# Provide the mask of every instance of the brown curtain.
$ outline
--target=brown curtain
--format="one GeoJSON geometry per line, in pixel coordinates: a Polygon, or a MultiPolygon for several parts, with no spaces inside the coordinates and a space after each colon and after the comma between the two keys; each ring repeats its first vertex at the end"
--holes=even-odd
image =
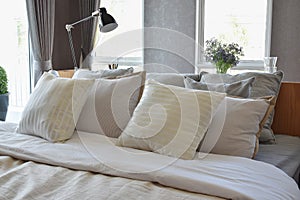
{"type": "Polygon", "coordinates": [[[54,36],[55,4],[55,0],[26,0],[28,18],[29,28],[29,33],[31,44],[30,53],[33,57],[30,63],[31,67],[33,70],[33,75],[34,85],[35,85],[45,70],[46,71],[52,69],[52,60],[53,44],[54,36]]]}
{"type": "MultiPolygon", "coordinates": [[[[81,49],[81,54],[83,63],[81,63],[81,67],[84,68],[90,68],[90,62],[91,64],[89,53],[93,50],[95,42],[95,40],[97,32],[96,33],[98,22],[98,18],[93,18],[93,19],[82,23],[81,26],[81,36],[82,40],[81,49]]],[[[100,6],[100,0],[79,0],[80,14],[80,18],[84,18],[90,16],[93,11],[97,10],[100,6]]]]}

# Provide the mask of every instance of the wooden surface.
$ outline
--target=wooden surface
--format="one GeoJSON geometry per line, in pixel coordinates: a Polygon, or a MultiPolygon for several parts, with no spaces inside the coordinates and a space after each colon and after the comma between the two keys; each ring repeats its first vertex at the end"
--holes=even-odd
{"type": "Polygon", "coordinates": [[[285,134],[289,135],[300,136],[300,82],[283,82],[281,86],[280,92],[277,101],[275,109],[275,114],[273,123],[272,128],[276,134],[285,134]]]}
{"type": "Polygon", "coordinates": [[[68,78],[72,78],[73,74],[74,74],[74,70],[58,70],[58,72],[60,76],[61,77],[68,78]]]}

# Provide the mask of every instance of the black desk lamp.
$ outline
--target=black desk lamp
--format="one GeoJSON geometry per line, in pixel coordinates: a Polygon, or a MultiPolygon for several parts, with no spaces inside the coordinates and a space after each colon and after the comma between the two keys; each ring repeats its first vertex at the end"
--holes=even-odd
{"type": "Polygon", "coordinates": [[[99,17],[99,24],[100,32],[107,33],[105,32],[109,32],[117,28],[118,26],[118,25],[115,20],[111,15],[107,13],[106,8],[102,7],[104,8],[100,8],[92,13],[91,16],[89,16],[85,18],[71,24],[66,24],[66,26],[65,27],[68,33],[69,40],[74,68],[75,71],[78,70],[78,66],[76,60],[75,52],[72,38],[71,31],[74,27],[76,25],[83,22],[91,19],[95,17],[99,17]]]}

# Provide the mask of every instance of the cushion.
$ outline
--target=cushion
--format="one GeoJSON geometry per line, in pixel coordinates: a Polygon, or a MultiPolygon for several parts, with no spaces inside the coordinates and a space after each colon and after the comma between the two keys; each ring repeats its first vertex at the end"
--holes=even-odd
{"type": "Polygon", "coordinates": [[[185,87],[184,82],[184,77],[186,76],[195,80],[199,80],[200,82],[200,78],[199,75],[195,74],[186,74],[168,73],[147,73],[146,79],[148,80],[152,79],[160,83],[168,85],[172,85],[181,87],[185,87]]]}
{"type": "Polygon", "coordinates": [[[85,78],[97,79],[100,78],[114,76],[112,77],[119,76],[120,76],[128,74],[133,73],[133,69],[131,66],[130,68],[124,69],[105,70],[91,71],[87,69],[80,69],[75,72],[72,78],[74,79],[85,78]]]}
{"type": "MultiPolygon", "coordinates": [[[[235,75],[223,74],[209,74],[205,72],[201,72],[201,82],[210,83],[232,83],[238,81],[247,79],[251,77],[255,77],[254,81],[251,88],[249,97],[254,98],[266,96],[277,96],[279,92],[282,79],[283,79],[283,71],[279,71],[272,74],[268,73],[247,72],[235,75]]],[[[260,136],[259,141],[266,144],[271,144],[275,143],[275,137],[271,128],[272,122],[273,122],[274,110],[265,123],[260,136]]]]}
{"type": "Polygon", "coordinates": [[[225,155],[239,156],[249,158],[253,158],[258,150],[258,138],[263,125],[274,106],[275,102],[275,98],[271,97],[264,99],[246,99],[226,97],[219,107],[210,125],[200,148],[200,152],[210,153],[208,152],[225,155]]]}
{"type": "Polygon", "coordinates": [[[127,126],[121,135],[118,140],[117,145],[151,151],[161,154],[178,158],[187,159],[192,159],[200,142],[203,137],[219,103],[224,99],[225,94],[221,93],[194,90],[168,85],[161,84],[153,80],[148,80],[146,83],[144,92],[140,102],[134,112],[132,117],[127,126]]]}
{"type": "Polygon", "coordinates": [[[92,133],[101,134],[105,135],[109,137],[118,137],[126,126],[132,115],[133,111],[137,105],[141,96],[145,79],[145,72],[140,72],[118,78],[116,79],[96,79],[94,86],[83,108],[81,113],[76,127],[78,131],[83,131],[92,133]]]}
{"type": "Polygon", "coordinates": [[[70,138],[73,134],[75,126],[82,108],[87,98],[88,94],[94,83],[94,80],[75,80],[64,78],[57,78],[53,75],[45,72],[38,82],[25,107],[16,132],[38,136],[52,142],[64,141],[70,138]]]}
{"type": "Polygon", "coordinates": [[[228,94],[233,96],[237,96],[246,98],[249,96],[251,87],[253,82],[255,79],[255,77],[231,83],[220,83],[214,84],[212,83],[198,82],[188,77],[186,77],[184,81],[185,85],[186,88],[202,90],[206,90],[220,92],[224,92],[228,94]]]}

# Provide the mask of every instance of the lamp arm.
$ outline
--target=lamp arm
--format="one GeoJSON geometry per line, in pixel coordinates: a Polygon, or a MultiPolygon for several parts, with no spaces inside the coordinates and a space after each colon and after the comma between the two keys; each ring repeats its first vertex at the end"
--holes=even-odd
{"type": "Polygon", "coordinates": [[[92,15],[90,16],[89,16],[85,18],[75,22],[71,24],[67,24],[66,27],[68,25],[74,27],[76,25],[85,21],[87,21],[92,18],[97,17],[93,15],[92,15]]]}
{"type": "Polygon", "coordinates": [[[73,42],[71,33],[71,29],[67,29],[69,41],[71,52],[73,64],[75,66],[73,66],[75,71],[79,70],[78,69],[77,63],[76,60],[75,52],[73,42]]]}
{"type": "Polygon", "coordinates": [[[68,33],[69,42],[71,50],[72,58],[73,63],[75,71],[78,70],[78,66],[76,60],[75,50],[74,48],[72,36],[71,31],[74,27],[76,25],[83,22],[95,17],[99,16],[100,12],[98,10],[94,12],[93,11],[92,15],[87,17],[83,19],[78,21],[71,24],[66,24],[65,27],[68,33]]]}

